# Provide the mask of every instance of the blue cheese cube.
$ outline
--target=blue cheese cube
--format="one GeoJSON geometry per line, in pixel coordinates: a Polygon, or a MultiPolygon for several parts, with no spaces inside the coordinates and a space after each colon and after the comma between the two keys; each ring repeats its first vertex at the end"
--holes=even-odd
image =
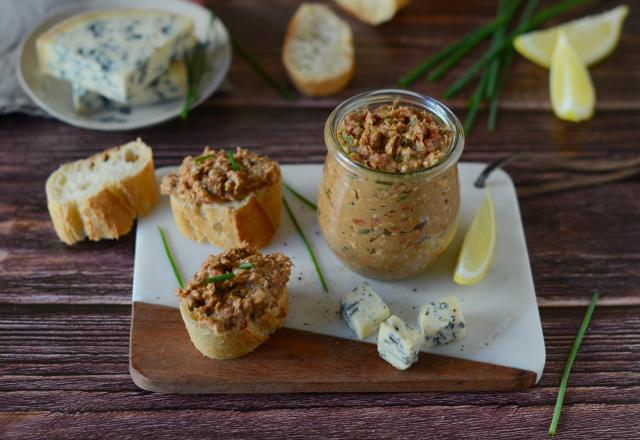
{"type": "Polygon", "coordinates": [[[465,337],[465,321],[463,315],[456,299],[453,295],[450,297],[426,304],[420,308],[418,319],[425,341],[426,346],[431,347],[446,344],[465,337]]]}
{"type": "MultiPolygon", "coordinates": [[[[151,104],[184,96],[187,90],[187,70],[183,61],[174,61],[166,72],[148,85],[134,88],[130,98],[127,102],[122,104],[133,106],[138,106],[151,104]]],[[[106,107],[116,106],[119,104],[104,97],[98,93],[88,90],[74,84],[72,87],[72,100],[74,109],[79,113],[88,113],[97,111],[106,107]]]]}
{"type": "Polygon", "coordinates": [[[401,319],[397,316],[393,315],[380,325],[378,337],[378,352],[381,357],[396,368],[404,371],[417,361],[422,341],[422,336],[418,330],[408,325],[401,319]]]}
{"type": "Polygon", "coordinates": [[[42,72],[70,82],[85,89],[94,91],[109,99],[124,103],[130,100],[135,89],[150,83],[167,71],[172,60],[181,58],[192,42],[193,24],[191,19],[164,11],[127,9],[115,9],[90,12],[74,16],[57,24],[38,38],[36,44],[39,66],[42,72]]]}
{"type": "Polygon", "coordinates": [[[376,292],[372,290],[368,283],[365,282],[347,294],[340,301],[340,307],[343,318],[360,339],[364,339],[377,329],[381,323],[391,315],[389,309],[376,292]]]}

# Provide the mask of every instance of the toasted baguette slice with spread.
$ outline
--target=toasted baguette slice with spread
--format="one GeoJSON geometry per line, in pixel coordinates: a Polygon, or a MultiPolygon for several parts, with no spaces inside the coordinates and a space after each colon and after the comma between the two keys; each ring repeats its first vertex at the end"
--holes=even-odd
{"type": "Polygon", "coordinates": [[[341,19],[325,5],[313,3],[303,3],[297,10],[289,23],[283,47],[283,62],[290,77],[298,90],[305,95],[314,96],[321,96],[333,94],[345,87],[353,75],[354,71],[354,49],[351,30],[347,22],[341,19]]]}
{"type": "Polygon", "coordinates": [[[207,147],[199,157],[186,157],[178,171],[170,174],[164,178],[161,187],[162,193],[170,196],[172,211],[178,228],[187,238],[200,242],[207,242],[224,249],[237,246],[244,242],[256,247],[262,247],[268,244],[276,232],[279,225],[282,199],[281,190],[281,176],[278,163],[268,158],[251,153],[247,150],[239,148],[233,153],[220,150],[215,151],[207,147]]]}
{"type": "Polygon", "coordinates": [[[264,255],[247,245],[231,249],[217,256],[209,256],[187,286],[177,291],[180,302],[180,310],[192,343],[204,355],[210,358],[223,360],[237,358],[252,351],[265,341],[277,330],[281,327],[287,313],[288,303],[287,284],[292,266],[289,258],[280,253],[264,255]],[[218,280],[214,277],[226,274],[235,274],[231,278],[218,280]]]}
{"type": "Polygon", "coordinates": [[[375,26],[385,22],[391,20],[399,10],[408,4],[410,0],[336,0],[337,3],[347,11],[362,21],[375,26]]]}
{"type": "Polygon", "coordinates": [[[158,199],[158,191],[151,148],[138,139],[124,145],[112,148],[92,156],[87,159],[64,164],[51,174],[46,183],[46,193],[49,212],[56,232],[60,240],[70,245],[82,240],[87,237],[91,240],[114,239],[129,232],[136,217],[146,214],[154,207],[158,199]]]}

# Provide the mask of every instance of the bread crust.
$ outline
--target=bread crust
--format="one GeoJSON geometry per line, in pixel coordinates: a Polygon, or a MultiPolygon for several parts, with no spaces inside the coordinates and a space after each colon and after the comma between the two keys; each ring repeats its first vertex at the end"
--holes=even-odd
{"type": "Polygon", "coordinates": [[[391,20],[399,10],[407,5],[410,0],[392,0],[393,5],[390,5],[388,13],[383,16],[373,16],[370,10],[362,8],[348,0],[336,0],[336,3],[351,15],[365,23],[376,26],[391,20]]]}
{"type": "Polygon", "coordinates": [[[281,177],[276,182],[259,189],[238,202],[214,203],[204,205],[189,203],[181,200],[174,195],[170,196],[171,207],[178,229],[189,239],[200,242],[208,242],[216,246],[226,249],[239,246],[242,242],[246,242],[255,247],[264,247],[271,241],[279,226],[282,200],[281,187],[281,177]]]}
{"type": "MultiPolygon", "coordinates": [[[[289,53],[289,44],[293,40],[299,26],[300,16],[296,13],[290,21],[287,28],[282,51],[282,60],[285,67],[291,80],[299,91],[308,96],[324,96],[336,93],[345,87],[349,82],[353,76],[355,71],[355,60],[352,49],[351,55],[350,64],[348,69],[331,78],[324,79],[319,81],[307,76],[302,75],[288,55],[289,53]]],[[[350,31],[346,44],[353,48],[353,37],[350,31]]]]}
{"type": "Polygon", "coordinates": [[[269,309],[259,320],[249,321],[246,328],[239,330],[235,329],[220,331],[202,321],[198,321],[190,311],[185,302],[180,302],[180,311],[190,338],[195,347],[206,357],[221,360],[233,359],[247,354],[254,350],[263,343],[276,331],[281,328],[288,310],[288,293],[286,288],[281,296],[277,307],[269,309]]]}
{"type": "MultiPolygon", "coordinates": [[[[106,186],[92,196],[82,200],[70,200],[63,202],[56,199],[53,188],[57,175],[66,173],[73,164],[64,164],[49,177],[46,184],[47,204],[54,228],[60,240],[69,245],[73,244],[87,237],[91,240],[95,241],[103,239],[116,239],[130,231],[136,217],[147,214],[156,204],[159,196],[152,155],[149,148],[147,161],[144,167],[136,174],[106,186]]],[[[111,149],[92,156],[84,161],[98,160],[97,158],[115,149],[111,149]]]]}

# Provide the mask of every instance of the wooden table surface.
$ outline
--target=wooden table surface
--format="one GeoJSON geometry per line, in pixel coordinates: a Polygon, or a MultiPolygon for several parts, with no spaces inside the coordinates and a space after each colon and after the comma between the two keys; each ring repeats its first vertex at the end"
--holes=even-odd
{"type": "MultiPolygon", "coordinates": [[[[60,164],[140,136],[153,147],[157,166],[174,165],[206,144],[221,147],[245,146],[285,163],[322,162],[325,152],[321,129],[330,110],[340,101],[360,91],[392,86],[400,75],[453,38],[493,18],[496,1],[452,1],[415,1],[392,22],[375,29],[348,18],[356,37],[357,73],[349,87],[338,95],[320,99],[283,100],[240,59],[234,58],[226,88],[192,113],[189,118],[134,132],[106,133],[78,129],[53,120],[16,115],[0,117],[0,438],[140,438],[324,437],[545,438],[564,364],[592,291],[600,291],[601,299],[573,368],[559,430],[558,438],[640,438],[640,180],[636,177],[604,186],[520,200],[547,348],[547,361],[543,378],[535,388],[519,393],[270,395],[158,395],[136,389],[128,374],[128,364],[134,232],[119,240],[64,246],[54,235],[47,212],[44,185],[47,176],[60,164]]],[[[496,133],[486,132],[484,112],[468,139],[463,161],[490,161],[513,152],[570,153],[581,158],[628,158],[638,154],[640,131],[640,5],[633,4],[618,48],[612,56],[591,70],[599,98],[594,120],[579,125],[556,120],[549,110],[547,72],[517,56],[505,93],[496,133]]],[[[287,21],[298,2],[245,0],[212,4],[234,34],[271,73],[285,80],[279,52],[287,21]]],[[[516,164],[508,168],[517,185],[553,180],[560,175],[516,164]]],[[[430,85],[419,81],[413,90],[439,98],[448,81],[430,85]]],[[[613,5],[602,1],[566,14],[563,19],[603,10],[613,5]]],[[[447,103],[462,117],[469,91],[447,103]]],[[[467,61],[454,70],[461,72],[467,61]]]]}

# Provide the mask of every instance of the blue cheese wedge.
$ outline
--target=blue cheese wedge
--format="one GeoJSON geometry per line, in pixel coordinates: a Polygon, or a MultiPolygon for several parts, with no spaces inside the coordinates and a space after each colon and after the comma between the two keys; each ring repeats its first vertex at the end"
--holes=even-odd
{"type": "Polygon", "coordinates": [[[381,357],[396,368],[404,371],[417,361],[422,341],[422,337],[420,331],[408,325],[401,319],[397,316],[393,315],[380,325],[378,337],[378,352],[381,357]]]}
{"type": "Polygon", "coordinates": [[[368,283],[365,282],[347,294],[340,301],[340,307],[342,316],[352,330],[357,334],[358,338],[363,339],[367,337],[378,328],[379,324],[390,316],[390,312],[387,306],[375,291],[372,290],[368,283]]]}
{"type": "MultiPolygon", "coordinates": [[[[187,90],[187,70],[183,61],[178,60],[173,62],[166,73],[163,74],[146,86],[140,86],[133,89],[130,99],[124,104],[132,106],[141,106],[155,103],[184,96],[187,90]]],[[[114,101],[112,101],[98,93],[88,90],[74,84],[72,87],[72,100],[74,109],[79,113],[90,113],[104,108],[119,105],[114,101]]]]}
{"type": "Polygon", "coordinates": [[[44,73],[69,81],[79,87],[97,92],[106,98],[123,103],[130,101],[135,90],[152,82],[167,70],[172,60],[181,58],[192,42],[193,24],[191,19],[164,11],[125,9],[116,9],[84,13],[70,18],[54,26],[37,39],[36,46],[40,70],[44,73]]]}
{"type": "Polygon", "coordinates": [[[426,304],[420,308],[419,312],[418,319],[425,341],[425,345],[430,347],[447,344],[453,341],[464,338],[465,334],[465,321],[463,315],[456,299],[453,295],[450,297],[426,304]]]}

